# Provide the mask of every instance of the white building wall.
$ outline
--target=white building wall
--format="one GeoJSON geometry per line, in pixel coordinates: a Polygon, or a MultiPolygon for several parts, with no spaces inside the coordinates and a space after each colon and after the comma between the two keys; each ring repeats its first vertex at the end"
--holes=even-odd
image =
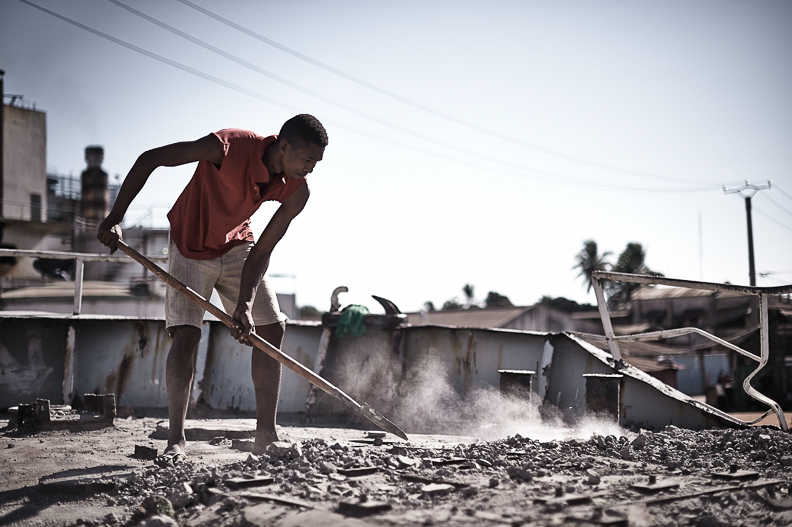
{"type": "Polygon", "coordinates": [[[3,175],[3,216],[8,219],[31,221],[31,195],[39,195],[41,200],[40,219],[46,221],[47,198],[46,193],[46,114],[39,111],[5,105],[3,123],[3,175]]]}

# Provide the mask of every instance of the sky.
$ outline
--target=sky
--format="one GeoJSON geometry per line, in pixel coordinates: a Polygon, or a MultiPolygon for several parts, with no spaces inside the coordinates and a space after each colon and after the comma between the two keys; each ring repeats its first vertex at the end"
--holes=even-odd
{"type": "MultiPolygon", "coordinates": [[[[323,159],[308,179],[312,197],[274,252],[269,268],[277,291],[296,294],[298,303],[328,309],[332,289],[344,285],[343,303],[361,303],[381,313],[371,294],[390,299],[405,312],[419,310],[427,300],[438,306],[455,297],[464,302],[463,285],[472,284],[478,302],[491,290],[507,296],[516,305],[531,305],[545,295],[595,303],[574,266],[584,241],[592,239],[614,259],[630,241],[644,245],[649,268],[674,278],[749,284],[745,203],[739,194],[725,194],[722,186],[773,183],[752,198],[757,285],[792,284],[792,21],[792,3],[784,1],[411,1],[300,1],[122,0],[145,17],[122,8],[120,0],[0,0],[0,59],[7,94],[20,94],[47,114],[47,166],[53,172],[78,175],[85,167],[84,147],[97,144],[105,148],[104,170],[122,180],[139,154],[156,146],[198,138],[221,128],[243,128],[270,136],[294,113],[312,113],[324,123],[330,140],[323,159]],[[81,27],[33,7],[31,3],[71,20],[81,27]]],[[[128,211],[124,225],[167,226],[166,213],[192,175],[193,165],[157,169],[128,211]]],[[[259,234],[277,205],[268,202],[252,219],[259,234]]]]}

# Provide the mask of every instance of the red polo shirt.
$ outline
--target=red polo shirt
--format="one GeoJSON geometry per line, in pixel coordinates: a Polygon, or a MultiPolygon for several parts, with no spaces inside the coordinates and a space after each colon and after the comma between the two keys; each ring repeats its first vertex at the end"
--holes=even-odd
{"type": "Polygon", "coordinates": [[[270,176],[262,161],[266,147],[276,140],[276,136],[263,137],[249,131],[234,129],[226,129],[214,133],[223,144],[224,156],[220,170],[211,162],[200,161],[191,180],[185,188],[168,214],[171,227],[171,237],[182,255],[195,259],[212,259],[223,255],[235,246],[255,239],[250,227],[250,218],[264,201],[283,201],[293,194],[305,181],[286,178],[283,174],[270,176]],[[261,193],[259,183],[266,185],[261,193]]]}

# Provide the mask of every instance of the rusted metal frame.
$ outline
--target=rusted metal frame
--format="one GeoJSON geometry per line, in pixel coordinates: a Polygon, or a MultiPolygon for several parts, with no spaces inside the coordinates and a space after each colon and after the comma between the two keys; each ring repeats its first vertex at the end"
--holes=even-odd
{"type": "Polygon", "coordinates": [[[731,284],[724,284],[676,279],[647,275],[641,275],[600,271],[593,271],[592,278],[598,280],[608,280],[635,283],[654,285],[664,285],[694,289],[724,292],[734,292],[758,295],[761,293],[769,295],[782,294],[788,294],[792,293],[792,285],[768,287],[748,286],[743,286],[731,284]]]}
{"type": "MultiPolygon", "coordinates": [[[[57,251],[29,250],[7,249],[0,249],[0,256],[25,257],[67,259],[71,259],[75,260],[75,287],[73,307],[73,314],[77,315],[81,314],[84,268],[85,261],[98,262],[129,262],[133,260],[127,256],[113,256],[104,254],[57,251]]],[[[149,256],[148,258],[153,261],[167,262],[167,256],[149,256]]]]}
{"type": "Polygon", "coordinates": [[[592,282],[597,300],[598,307],[605,332],[605,336],[608,343],[611,354],[615,362],[615,367],[618,371],[624,364],[622,359],[619,347],[616,339],[614,333],[607,304],[605,300],[604,293],[602,286],[598,277],[593,275],[592,282]]]}
{"type": "Polygon", "coordinates": [[[760,320],[760,335],[761,361],[755,370],[747,376],[743,382],[743,389],[748,395],[761,402],[771,407],[775,412],[779,420],[779,425],[783,431],[788,432],[788,426],[785,419],[783,411],[778,403],[767,397],[756,390],[749,384],[751,380],[762,368],[766,366],[769,360],[769,326],[768,319],[767,298],[767,294],[759,294],[760,306],[759,314],[760,320]]]}
{"type": "MultiPolygon", "coordinates": [[[[786,294],[792,292],[792,285],[775,287],[736,286],[729,284],[722,284],[673,279],[654,276],[596,271],[592,275],[592,281],[597,299],[606,339],[612,354],[617,361],[615,369],[620,369],[623,364],[618,346],[618,340],[639,340],[666,333],[679,335],[694,332],[720,343],[726,347],[758,361],[760,365],[743,381],[743,389],[749,396],[769,406],[777,415],[780,427],[785,433],[789,431],[783,411],[776,402],[760,393],[750,385],[750,381],[769,361],[769,336],[767,296],[773,294],[786,294]],[[614,335],[609,313],[599,279],[636,283],[662,285],[716,291],[727,291],[758,295],[760,300],[760,339],[761,357],[752,354],[697,328],[680,328],[676,330],[668,330],[641,335],[629,335],[617,337],[614,335]]],[[[753,424],[759,420],[749,421],[737,420],[744,424],[753,424]]],[[[767,416],[768,412],[761,417],[767,416]]]]}
{"type": "Polygon", "coordinates": [[[688,334],[693,333],[700,335],[716,343],[728,348],[757,362],[761,362],[761,357],[751,353],[725,340],[715,336],[699,328],[691,327],[681,328],[621,336],[616,336],[615,340],[633,341],[646,340],[650,340],[658,338],[671,338],[688,334]]]}

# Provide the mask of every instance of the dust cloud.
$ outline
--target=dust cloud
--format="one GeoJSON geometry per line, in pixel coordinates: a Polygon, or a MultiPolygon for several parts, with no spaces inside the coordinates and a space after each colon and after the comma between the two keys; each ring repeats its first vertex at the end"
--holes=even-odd
{"type": "Polygon", "coordinates": [[[629,436],[634,435],[611,421],[586,414],[562,417],[558,408],[543,402],[537,393],[522,397],[501,394],[497,387],[471,387],[464,395],[450,382],[447,364],[438,357],[428,352],[412,364],[399,379],[401,365],[390,353],[371,353],[361,362],[350,360],[340,369],[342,376],[341,383],[349,392],[362,398],[408,433],[453,435],[469,437],[473,440],[489,441],[516,435],[542,441],[577,439],[586,440],[595,435],[629,436]]]}

